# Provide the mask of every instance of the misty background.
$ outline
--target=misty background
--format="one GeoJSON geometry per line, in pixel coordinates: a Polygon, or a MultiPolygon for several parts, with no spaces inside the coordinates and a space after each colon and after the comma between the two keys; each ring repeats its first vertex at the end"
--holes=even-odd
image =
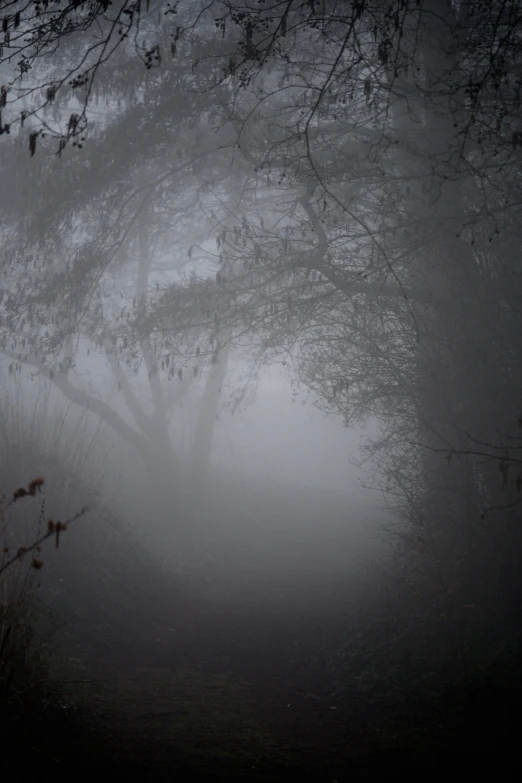
{"type": "Polygon", "coordinates": [[[286,780],[293,777],[337,781],[370,774],[445,774],[455,756],[465,768],[480,746],[494,772],[516,746],[518,723],[509,717],[520,698],[522,567],[522,305],[520,242],[522,126],[522,8],[520,0],[177,0],[14,0],[0,3],[0,738],[10,750],[1,772],[22,782],[38,770],[68,779],[78,756],[112,777],[137,771],[151,779],[286,780]]]}

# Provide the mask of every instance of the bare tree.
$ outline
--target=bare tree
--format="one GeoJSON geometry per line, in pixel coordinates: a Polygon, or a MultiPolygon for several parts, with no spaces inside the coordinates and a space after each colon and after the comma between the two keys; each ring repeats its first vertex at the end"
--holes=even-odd
{"type": "MultiPolygon", "coordinates": [[[[215,241],[226,243],[215,281],[194,265],[192,277],[168,282],[140,307],[131,307],[105,337],[96,308],[89,309],[89,339],[115,339],[120,359],[131,366],[146,345],[150,358],[169,375],[187,361],[208,360],[224,342],[254,361],[283,360],[326,409],[340,412],[347,422],[370,415],[380,418],[382,435],[368,445],[366,456],[376,461],[388,495],[409,520],[409,545],[430,549],[431,564],[445,563],[437,578],[452,586],[460,576],[462,556],[490,535],[499,549],[517,499],[517,476],[510,473],[507,488],[497,472],[468,457],[474,440],[506,448],[520,417],[517,369],[520,358],[520,266],[515,248],[520,198],[520,2],[377,1],[290,0],[272,5],[215,1],[206,6],[180,5],[180,17],[172,24],[167,13],[153,35],[173,34],[175,60],[153,82],[159,133],[152,146],[168,164],[168,175],[156,170],[144,188],[156,199],[149,216],[167,215],[179,167],[201,180],[192,220],[191,259],[199,243],[194,227],[203,214],[215,241]],[[173,84],[190,118],[175,127],[201,131],[205,162],[183,148],[180,167],[170,161],[177,144],[169,134],[173,84]],[[242,202],[226,234],[213,212],[241,178],[242,202]],[[501,527],[497,511],[486,534],[478,523],[487,509],[504,508],[501,527]],[[196,116],[207,100],[206,124],[196,116]],[[448,463],[438,450],[454,454],[448,463]],[[196,109],[187,109],[189,93],[196,109]]],[[[42,289],[34,304],[46,307],[57,279],[67,295],[60,298],[76,314],[97,288],[100,272],[129,238],[134,218],[127,215],[129,180],[110,193],[119,233],[99,251],[80,254],[42,289]]],[[[6,343],[15,330],[18,271],[4,304],[3,325],[6,343]]],[[[112,175],[122,171],[136,147],[131,132],[120,156],[109,153],[112,175]]],[[[50,347],[55,330],[37,338],[40,346],[50,347]]],[[[138,117],[146,129],[146,112],[134,109],[126,117],[138,117]]],[[[100,133],[100,149],[111,136],[110,126],[100,133]]],[[[94,224],[109,230],[99,209],[94,224]]],[[[140,166],[153,155],[139,151],[140,166]]]]}

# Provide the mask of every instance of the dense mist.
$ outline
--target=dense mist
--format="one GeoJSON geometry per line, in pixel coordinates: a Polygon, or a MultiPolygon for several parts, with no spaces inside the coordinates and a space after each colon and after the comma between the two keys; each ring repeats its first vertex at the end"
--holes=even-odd
{"type": "Polygon", "coordinates": [[[476,759],[488,773],[516,775],[521,651],[522,551],[522,265],[520,260],[522,27],[521,0],[26,0],[0,1],[0,691],[0,773],[6,781],[26,781],[40,774],[67,781],[80,770],[107,780],[131,775],[153,780],[345,781],[377,775],[467,772],[476,759]]]}

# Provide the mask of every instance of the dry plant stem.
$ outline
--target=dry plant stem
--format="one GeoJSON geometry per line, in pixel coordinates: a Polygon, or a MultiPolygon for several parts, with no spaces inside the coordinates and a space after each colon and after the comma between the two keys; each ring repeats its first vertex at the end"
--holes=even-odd
{"type": "MultiPolygon", "coordinates": [[[[21,551],[20,550],[0,568],[0,575],[8,568],[17,561],[22,559],[29,552],[33,551],[47,539],[56,535],[56,530],[50,530],[21,551]]],[[[78,519],[85,514],[89,510],[88,507],[84,507],[72,517],[64,523],[64,530],[70,524],[78,519]]]]}

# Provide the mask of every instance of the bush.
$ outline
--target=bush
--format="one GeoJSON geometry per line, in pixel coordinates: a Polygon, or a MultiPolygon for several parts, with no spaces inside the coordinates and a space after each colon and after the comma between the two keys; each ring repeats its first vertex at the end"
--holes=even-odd
{"type": "Polygon", "coordinates": [[[0,505],[0,533],[1,543],[0,568],[0,735],[4,751],[2,758],[5,772],[10,773],[19,766],[19,760],[33,753],[46,753],[41,741],[40,722],[47,718],[50,711],[55,712],[63,702],[61,688],[51,672],[53,658],[45,642],[35,634],[35,628],[42,619],[49,619],[49,613],[33,592],[35,577],[43,566],[42,546],[47,539],[53,538],[57,544],[70,523],[85,513],[86,508],[66,522],[48,520],[44,525],[44,497],[42,500],[36,526],[27,542],[23,542],[23,532],[11,523],[13,507],[25,498],[34,498],[41,493],[43,479],[37,478],[14,492],[9,500],[4,497],[0,505]]]}

